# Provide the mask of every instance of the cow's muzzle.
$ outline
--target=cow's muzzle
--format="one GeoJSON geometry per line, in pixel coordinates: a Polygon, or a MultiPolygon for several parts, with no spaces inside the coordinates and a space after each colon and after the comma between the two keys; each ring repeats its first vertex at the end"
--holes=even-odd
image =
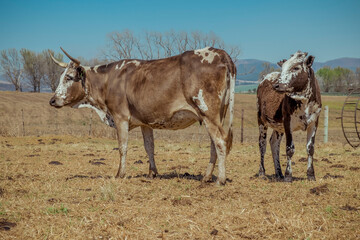
{"type": "Polygon", "coordinates": [[[63,106],[59,104],[58,103],[57,99],[54,95],[50,100],[49,103],[50,105],[57,108],[61,108],[63,106]]]}
{"type": "Polygon", "coordinates": [[[275,91],[276,90],[278,92],[286,92],[287,89],[285,85],[286,84],[276,83],[272,85],[275,91]]]}

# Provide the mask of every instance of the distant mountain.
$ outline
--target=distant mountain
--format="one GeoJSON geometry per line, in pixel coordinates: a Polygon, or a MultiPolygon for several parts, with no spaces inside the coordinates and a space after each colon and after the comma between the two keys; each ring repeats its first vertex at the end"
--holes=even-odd
{"type": "MultiPolygon", "coordinates": [[[[248,81],[258,81],[259,76],[260,72],[264,69],[262,65],[264,62],[270,63],[270,67],[274,67],[275,69],[279,68],[276,63],[271,63],[266,61],[254,59],[243,59],[236,62],[238,77],[237,75],[237,79],[248,81]],[[241,75],[248,72],[253,69],[255,70],[251,73],[246,75],[241,75]]],[[[313,65],[314,70],[316,71],[321,68],[325,66],[330,66],[328,67],[334,68],[339,66],[345,68],[351,69],[352,71],[356,71],[356,68],[360,67],[360,58],[340,58],[321,63],[316,61],[313,65]]]]}

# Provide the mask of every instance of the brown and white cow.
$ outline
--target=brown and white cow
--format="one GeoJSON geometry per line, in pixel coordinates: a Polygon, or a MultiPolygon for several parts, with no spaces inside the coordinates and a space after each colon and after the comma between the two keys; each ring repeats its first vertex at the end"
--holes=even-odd
{"type": "Polygon", "coordinates": [[[106,124],[117,129],[117,133],[120,156],[120,164],[116,177],[125,177],[125,170],[126,156],[128,145],[128,131],[141,126],[145,148],[149,158],[149,177],[154,177],[158,173],[154,159],[154,146],[153,129],[170,129],[174,130],[186,128],[196,122],[204,123],[211,139],[211,157],[203,181],[211,181],[216,159],[219,166],[218,183],[225,184],[226,180],[225,171],[225,159],[230,150],[232,143],[232,126],[236,67],[227,53],[222,50],[207,47],[203,49],[185,52],[179,55],[163,59],[146,61],[142,60],[122,60],[104,65],[92,67],[82,66],[78,60],[73,58],[63,50],[71,60],[68,64],[60,62],[52,57],[57,64],[65,69],[62,75],[54,96],[50,99],[50,105],[59,108],[66,106],[77,108],[87,107],[94,109],[106,124]],[[227,134],[223,127],[226,113],[229,107],[230,112],[229,127],[227,134]]]}
{"type": "Polygon", "coordinates": [[[285,181],[292,181],[291,157],[293,156],[295,147],[293,141],[292,132],[299,130],[307,131],[307,143],[306,147],[308,156],[307,176],[308,180],[315,180],[315,175],[313,165],[314,144],[318,121],[321,109],[321,98],[319,85],[315,77],[314,71],[311,67],[314,61],[314,57],[305,53],[298,51],[287,60],[282,60],[277,64],[282,68],[281,72],[274,72],[266,75],[258,87],[257,92],[258,126],[259,124],[259,144],[261,159],[260,163],[259,176],[265,176],[264,157],[266,150],[266,140],[267,128],[271,127],[273,131],[270,141],[275,170],[275,175],[277,179],[284,179],[279,161],[280,143],[284,132],[286,136],[286,145],[287,165],[285,173],[285,181]]]}

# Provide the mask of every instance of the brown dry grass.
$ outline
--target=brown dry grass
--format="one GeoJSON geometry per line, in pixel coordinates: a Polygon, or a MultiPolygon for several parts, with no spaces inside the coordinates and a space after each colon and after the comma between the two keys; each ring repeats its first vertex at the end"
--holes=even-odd
{"type": "MultiPolygon", "coordinates": [[[[329,137],[330,143],[324,144],[318,134],[315,156],[315,166],[316,182],[307,182],[306,177],[306,163],[302,159],[306,154],[302,135],[298,135],[294,157],[293,176],[297,179],[291,184],[272,181],[273,166],[269,149],[265,161],[268,180],[259,179],[254,175],[258,172],[259,156],[256,140],[257,134],[254,115],[255,97],[251,95],[237,95],[236,128],[240,125],[239,119],[241,106],[248,113],[249,121],[245,121],[245,144],[240,144],[237,140],[227,161],[227,176],[229,180],[223,188],[212,183],[203,185],[199,180],[209,160],[209,142],[202,127],[199,132],[205,134],[199,143],[198,126],[179,132],[156,132],[155,153],[160,176],[152,181],[145,177],[148,167],[147,159],[141,138],[134,133],[130,136],[126,179],[113,179],[118,166],[118,153],[114,148],[118,146],[115,139],[85,136],[88,128],[80,124],[78,126],[82,131],[75,132],[78,121],[88,121],[89,112],[64,108],[57,113],[58,130],[62,135],[36,136],[49,133],[50,123],[43,126],[33,125],[40,130],[39,134],[28,125],[29,136],[22,137],[0,136],[0,239],[358,239],[360,235],[360,170],[359,166],[360,149],[354,150],[344,143],[342,135],[329,137]],[[48,164],[55,160],[63,165],[48,164]],[[72,121],[63,127],[67,117],[72,121]],[[69,128],[75,131],[66,133],[69,128]]],[[[14,98],[14,93],[0,93],[0,122],[4,122],[4,113],[26,105],[36,116],[51,119],[52,109],[40,104],[51,95],[45,94],[21,94],[14,98]],[[37,106],[43,106],[37,111],[32,107],[37,106]],[[4,112],[4,104],[8,109],[4,112]]],[[[330,126],[336,126],[335,116],[330,121],[330,126]]],[[[340,131],[335,127],[329,133],[340,131]]],[[[285,165],[285,156],[280,159],[285,165]]],[[[103,126],[95,127],[95,131],[103,126]]],[[[334,102],[341,102],[335,98],[334,102]]]]}

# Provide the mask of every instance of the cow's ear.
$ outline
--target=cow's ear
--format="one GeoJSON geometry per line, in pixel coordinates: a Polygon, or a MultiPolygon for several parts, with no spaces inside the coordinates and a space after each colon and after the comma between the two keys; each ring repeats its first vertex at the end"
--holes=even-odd
{"type": "Polygon", "coordinates": [[[284,59],[278,62],[277,63],[278,66],[281,67],[282,67],[282,65],[288,60],[284,59]]]}
{"type": "Polygon", "coordinates": [[[81,66],[79,66],[76,68],[77,74],[77,79],[82,82],[83,87],[85,85],[86,73],[85,69],[81,66]]]}
{"type": "Polygon", "coordinates": [[[311,55],[307,57],[306,61],[306,65],[310,68],[312,65],[314,61],[315,57],[311,55]]]}

